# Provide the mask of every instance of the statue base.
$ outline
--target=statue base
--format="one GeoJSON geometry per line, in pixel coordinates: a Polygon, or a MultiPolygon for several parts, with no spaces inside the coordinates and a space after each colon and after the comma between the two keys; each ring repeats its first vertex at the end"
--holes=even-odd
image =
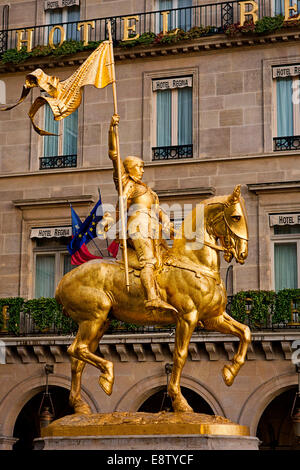
{"type": "Polygon", "coordinates": [[[198,450],[258,450],[259,439],[249,436],[249,427],[238,425],[223,417],[194,413],[172,413],[167,412],[149,413],[113,412],[115,413],[84,415],[76,414],[66,416],[53,422],[47,427],[42,429],[42,437],[35,440],[35,450],[117,450],[174,450],[179,449],[198,450]]]}

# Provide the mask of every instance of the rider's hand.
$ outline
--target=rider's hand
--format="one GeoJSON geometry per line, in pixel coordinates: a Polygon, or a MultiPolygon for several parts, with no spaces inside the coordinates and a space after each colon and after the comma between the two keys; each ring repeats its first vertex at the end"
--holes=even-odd
{"type": "Polygon", "coordinates": [[[114,114],[112,117],[111,122],[111,126],[114,127],[118,125],[119,125],[120,117],[118,114],[114,114]]]}

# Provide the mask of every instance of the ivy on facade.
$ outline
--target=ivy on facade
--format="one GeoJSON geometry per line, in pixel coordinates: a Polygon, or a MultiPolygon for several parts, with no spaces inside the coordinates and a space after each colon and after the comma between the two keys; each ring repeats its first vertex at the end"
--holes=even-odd
{"type": "MultiPolygon", "coordinates": [[[[64,314],[61,307],[54,298],[42,298],[27,300],[20,297],[14,298],[0,298],[0,331],[15,335],[25,334],[24,333],[30,324],[29,330],[34,333],[42,333],[75,334],[77,330],[77,324],[69,317],[64,314]]],[[[279,328],[293,323],[293,307],[300,305],[300,289],[285,289],[276,293],[272,291],[258,290],[240,291],[232,297],[228,307],[231,316],[240,322],[248,324],[254,329],[272,328],[273,327],[279,328]]],[[[139,331],[142,327],[134,324],[122,322],[112,318],[108,332],[112,332],[120,330],[133,331],[139,331]]],[[[174,328],[175,324],[165,328],[174,328]]]]}

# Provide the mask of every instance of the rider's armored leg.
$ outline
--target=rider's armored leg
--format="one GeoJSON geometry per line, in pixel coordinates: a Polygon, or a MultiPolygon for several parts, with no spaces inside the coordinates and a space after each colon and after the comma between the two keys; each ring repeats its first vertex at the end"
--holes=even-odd
{"type": "Polygon", "coordinates": [[[158,294],[157,284],[155,278],[155,269],[156,259],[154,253],[153,240],[149,239],[134,239],[132,241],[134,245],[141,267],[142,267],[140,277],[142,284],[144,288],[147,300],[146,299],[145,304],[146,308],[153,309],[157,308],[171,310],[177,312],[175,308],[166,302],[162,300],[158,294]]]}

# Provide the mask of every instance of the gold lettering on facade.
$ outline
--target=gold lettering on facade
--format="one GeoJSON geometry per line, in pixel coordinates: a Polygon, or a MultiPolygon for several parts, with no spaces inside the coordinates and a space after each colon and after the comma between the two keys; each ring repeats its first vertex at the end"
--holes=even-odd
{"type": "Polygon", "coordinates": [[[129,33],[134,34],[132,33],[136,33],[136,24],[139,20],[139,17],[137,16],[129,16],[127,17],[122,17],[122,20],[124,20],[124,30],[123,41],[125,41],[137,39],[139,38],[140,34],[137,33],[134,37],[129,37],[129,33]],[[134,19],[135,23],[131,24],[129,22],[134,19]]]}
{"type": "Polygon", "coordinates": [[[258,9],[258,5],[255,1],[251,0],[246,0],[248,1],[239,2],[240,8],[240,26],[244,25],[245,21],[247,21],[252,20],[255,24],[258,20],[258,16],[257,13],[258,9]],[[246,6],[251,6],[254,7],[250,10],[246,11],[246,6]]]}
{"type": "Polygon", "coordinates": [[[89,39],[88,35],[89,31],[89,27],[92,27],[90,28],[95,29],[95,21],[88,21],[86,22],[82,22],[78,23],[77,28],[78,32],[83,26],[83,38],[84,46],[88,45],[89,39]]]}
{"type": "Polygon", "coordinates": [[[16,31],[17,35],[17,50],[20,51],[22,47],[23,47],[26,42],[27,46],[27,52],[31,52],[32,50],[32,36],[34,29],[32,28],[24,30],[24,29],[16,31]],[[26,30],[27,35],[27,39],[23,39],[23,34],[26,30]]]}
{"type": "Polygon", "coordinates": [[[171,11],[164,11],[162,12],[161,13],[161,14],[163,18],[162,23],[163,21],[163,35],[165,35],[167,33],[168,29],[168,16],[170,12],[171,11]]]}
{"type": "Polygon", "coordinates": [[[64,28],[60,25],[56,25],[50,30],[49,37],[49,44],[52,49],[56,49],[56,48],[61,46],[65,40],[66,38],[66,33],[64,28]],[[55,45],[54,42],[54,35],[56,30],[60,30],[61,34],[60,43],[55,45]]]}
{"type": "Polygon", "coordinates": [[[287,21],[292,21],[300,19],[300,14],[292,16],[291,18],[290,14],[290,11],[298,12],[297,5],[298,4],[290,5],[290,0],[284,0],[284,20],[287,21]]]}

